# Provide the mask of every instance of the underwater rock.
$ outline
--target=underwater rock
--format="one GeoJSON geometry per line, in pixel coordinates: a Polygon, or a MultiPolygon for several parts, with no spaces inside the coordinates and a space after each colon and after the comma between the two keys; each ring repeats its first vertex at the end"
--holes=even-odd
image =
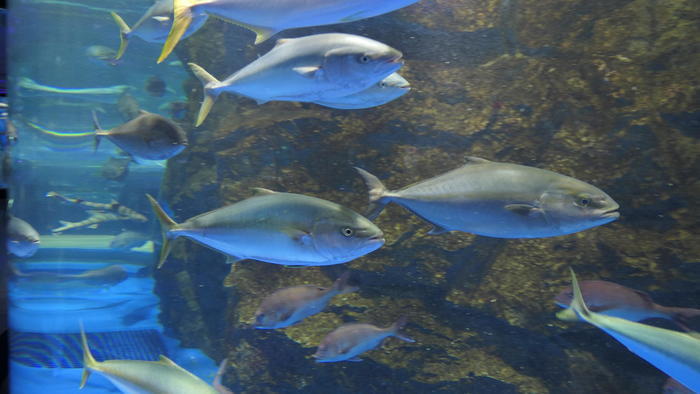
{"type": "MultiPolygon", "coordinates": [[[[193,243],[176,243],[168,266],[156,273],[163,304],[162,319],[184,342],[201,346],[217,359],[228,355],[233,365],[224,379],[235,392],[334,392],[345,393],[424,392],[553,392],[659,392],[666,377],[612,341],[582,327],[572,327],[556,320],[553,298],[568,282],[568,267],[574,267],[582,279],[608,280],[648,292],[661,304],[690,306],[700,282],[700,246],[695,235],[700,231],[700,182],[698,172],[700,141],[687,130],[693,114],[700,111],[700,53],[692,48],[698,44],[700,11],[692,0],[626,0],[578,2],[562,1],[425,0],[397,12],[358,22],[294,31],[285,37],[333,31],[366,35],[403,51],[406,63],[400,74],[411,82],[413,91],[381,107],[358,111],[340,111],[303,103],[275,102],[258,106],[246,98],[222,96],[203,127],[192,133],[191,147],[168,164],[162,195],[181,219],[245,198],[253,187],[312,195],[364,212],[367,192],[352,166],[368,168],[388,185],[407,185],[452,169],[468,155],[552,170],[595,184],[621,204],[619,221],[580,233],[547,239],[493,239],[462,233],[427,236],[429,226],[399,206],[389,206],[375,222],[386,235],[386,245],[370,255],[340,266],[293,268],[244,261],[236,265],[234,287],[225,291],[220,284],[228,269],[222,257],[193,243]],[[286,286],[329,282],[348,269],[361,291],[336,297],[325,310],[294,326],[272,332],[249,328],[261,297],[286,286]],[[385,327],[404,314],[410,322],[405,330],[418,343],[408,346],[392,342],[365,355],[362,363],[315,365],[310,356],[325,334],[344,323],[369,322],[385,327]],[[189,277],[174,291],[170,285],[180,276],[189,277]]],[[[248,32],[234,25],[210,23],[175,49],[182,61],[203,64],[212,75],[225,75],[267,52],[274,43],[252,46],[248,32]]],[[[188,82],[189,107],[185,122],[190,129],[203,93],[196,82],[188,82]]]]}

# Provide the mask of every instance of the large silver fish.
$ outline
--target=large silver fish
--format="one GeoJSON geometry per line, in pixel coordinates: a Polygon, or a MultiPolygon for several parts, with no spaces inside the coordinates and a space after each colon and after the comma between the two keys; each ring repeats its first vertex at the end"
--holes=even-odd
{"type": "Polygon", "coordinates": [[[166,160],[180,153],[188,144],[187,136],[182,128],[169,119],[157,114],[142,111],[139,116],[119,126],[109,130],[103,130],[100,126],[95,113],[93,112],[94,125],[96,130],[95,137],[95,151],[102,137],[106,137],[136,161],[145,160],[166,160]]]}
{"type": "Polygon", "coordinates": [[[171,248],[170,240],[180,237],[185,237],[237,259],[251,259],[270,263],[287,265],[322,266],[347,262],[376,250],[384,244],[383,232],[366,218],[350,209],[326,200],[297,194],[276,192],[258,188],[258,195],[233,204],[196,216],[178,224],[167,215],[153,197],[147,196],[162,226],[163,242],[158,267],[162,266],[171,248]]]}
{"type": "Polygon", "coordinates": [[[34,255],[40,246],[40,237],[37,231],[27,222],[10,214],[7,225],[7,242],[6,244],[8,252],[18,257],[26,258],[34,255]]]}
{"type": "Polygon", "coordinates": [[[278,290],[264,298],[256,312],[254,326],[259,329],[276,329],[291,326],[306,318],[322,311],[334,296],[357,291],[357,287],[348,285],[349,273],[348,271],[334,282],[330,289],[313,285],[302,285],[289,287],[278,290]]]}
{"type": "Polygon", "coordinates": [[[342,97],[320,101],[315,101],[315,103],[323,106],[340,109],[361,109],[379,106],[401,97],[410,90],[410,86],[409,82],[397,73],[393,73],[384,79],[376,83],[370,87],[357,93],[342,97]]]}
{"type": "Polygon", "coordinates": [[[83,350],[83,360],[84,368],[80,388],[84,387],[91,372],[96,372],[106,378],[124,393],[142,394],[149,393],[187,394],[203,394],[232,393],[220,384],[221,374],[226,365],[226,359],[221,363],[220,370],[215,379],[214,387],[206,383],[196,376],[181,367],[166,357],[161,355],[159,361],[125,360],[107,360],[99,362],[94,358],[89,348],[86,336],[81,325],[81,339],[83,350]]]}
{"type": "Polygon", "coordinates": [[[570,308],[583,320],[603,330],[636,354],[662,371],[695,392],[700,392],[700,340],[697,333],[690,334],[642,324],[615,317],[603,315],[589,310],[585,303],[575,273],[571,270],[574,295],[570,308]]]}
{"type": "Polygon", "coordinates": [[[203,14],[210,14],[256,32],[256,44],[264,41],[273,35],[285,29],[350,22],[387,13],[414,3],[419,0],[267,0],[263,1],[255,0],[174,0],[174,23],[158,60],[158,64],[167,57],[187,30],[189,25],[196,18],[203,14]]]}
{"type": "Polygon", "coordinates": [[[402,318],[387,328],[380,328],[370,324],[356,323],[345,324],[339,327],[327,335],[322,341],[313,357],[316,358],[316,362],[362,361],[358,356],[363,353],[379,346],[386,338],[394,336],[407,342],[416,342],[402,333],[400,331],[406,323],[406,319],[402,318]]]}
{"type": "Polygon", "coordinates": [[[514,164],[494,162],[470,156],[466,165],[433,178],[393,191],[388,191],[378,178],[364,170],[357,168],[369,187],[370,218],[376,217],[388,202],[396,202],[435,226],[428,234],[438,234],[449,231],[461,231],[498,238],[533,238],[557,236],[573,233],[614,221],[619,217],[618,204],[604,192],[589,184],[567,176],[538,168],[514,164]]]}
{"type": "Polygon", "coordinates": [[[273,100],[282,101],[301,101],[308,102],[329,100],[339,97],[347,96],[364,90],[398,70],[402,65],[402,53],[397,50],[377,41],[364,37],[354,35],[337,33],[329,33],[306,36],[298,38],[278,40],[277,45],[267,53],[222,81],[217,80],[201,67],[193,63],[188,63],[194,74],[204,85],[204,99],[195,125],[200,125],[206,117],[217,97],[224,92],[230,92],[252,98],[261,103],[273,100]]]}
{"type": "MultiPolygon", "coordinates": [[[[156,43],[165,43],[172,26],[173,6],[173,0],[157,0],[133,26],[129,27],[123,19],[115,12],[110,13],[120,29],[120,46],[114,58],[116,60],[120,59],[123,55],[126,49],[129,40],[132,36],[136,36],[147,42],[156,43]]],[[[198,14],[192,16],[190,24],[185,30],[182,38],[185,38],[192,34],[200,28],[209,17],[205,14],[198,14]]]]}

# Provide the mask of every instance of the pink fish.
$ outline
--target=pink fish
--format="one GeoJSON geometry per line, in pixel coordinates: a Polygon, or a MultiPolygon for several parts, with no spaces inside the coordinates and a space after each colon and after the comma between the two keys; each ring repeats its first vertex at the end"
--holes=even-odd
{"type": "MultiPolygon", "coordinates": [[[[654,303],[648,294],[612,282],[596,280],[580,281],[582,293],[587,306],[591,311],[632,321],[639,321],[651,318],[662,318],[672,320],[685,330],[691,331],[685,324],[686,320],[700,315],[700,309],[673,307],[667,307],[654,303]]],[[[567,308],[572,300],[572,287],[567,287],[555,297],[555,302],[563,308],[567,308]]],[[[562,310],[556,316],[564,320],[578,320],[578,318],[570,316],[562,310]]]]}

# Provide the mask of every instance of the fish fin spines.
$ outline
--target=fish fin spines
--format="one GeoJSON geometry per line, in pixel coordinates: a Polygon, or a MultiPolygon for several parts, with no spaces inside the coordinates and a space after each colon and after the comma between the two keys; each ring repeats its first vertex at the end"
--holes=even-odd
{"type": "Polygon", "coordinates": [[[386,198],[388,191],[381,181],[375,176],[362,168],[354,167],[362,177],[368,189],[369,199],[369,205],[366,216],[371,220],[372,220],[378,216],[384,208],[387,203],[386,198]]]}
{"type": "Polygon", "coordinates": [[[163,242],[159,256],[157,268],[161,268],[170,252],[172,246],[170,238],[168,234],[170,230],[174,229],[179,225],[171,218],[170,218],[157,201],[150,194],[146,194],[153,210],[161,225],[162,241],[163,242]]]}
{"type": "Polygon", "coordinates": [[[192,19],[192,14],[191,7],[195,4],[196,0],[174,0],[173,5],[173,21],[172,26],[157,62],[160,63],[167,58],[184,34],[191,23],[192,19]]]}
{"type": "Polygon", "coordinates": [[[573,298],[571,302],[570,307],[583,320],[588,321],[591,312],[586,305],[575,273],[571,267],[570,269],[572,280],[573,298]]]}
{"type": "Polygon", "coordinates": [[[207,86],[211,84],[217,84],[220,82],[200,66],[194,63],[188,63],[188,65],[195,76],[203,85],[203,101],[200,107],[195,124],[195,126],[201,125],[206,118],[219,94],[218,92],[207,86]]]}
{"type": "Polygon", "coordinates": [[[82,389],[85,385],[91,373],[89,369],[93,367],[99,363],[94,359],[89,347],[84,329],[83,324],[84,323],[80,322],[80,326],[81,342],[83,350],[83,370],[81,378],[81,382],[79,388],[82,389]]]}
{"type": "Polygon", "coordinates": [[[120,30],[120,44],[116,54],[113,60],[119,60],[123,55],[125,51],[128,44],[129,34],[131,31],[130,27],[125,22],[118,14],[114,12],[110,12],[113,19],[117,24],[120,30]]]}

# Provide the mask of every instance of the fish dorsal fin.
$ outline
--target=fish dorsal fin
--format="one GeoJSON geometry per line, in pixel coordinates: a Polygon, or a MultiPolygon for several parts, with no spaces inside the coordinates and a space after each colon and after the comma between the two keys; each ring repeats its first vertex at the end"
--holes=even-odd
{"type": "MultiPolygon", "coordinates": [[[[634,290],[635,293],[643,299],[645,303],[646,303],[650,306],[654,304],[654,302],[650,295],[647,293],[643,291],[638,290],[634,290]]],[[[591,309],[590,306],[589,309],[591,309]]]]}
{"type": "Polygon", "coordinates": [[[274,191],[269,189],[256,187],[256,188],[251,189],[253,190],[255,196],[260,196],[267,195],[276,194],[278,193],[274,191]]]}
{"type": "Polygon", "coordinates": [[[158,362],[162,364],[178,368],[182,369],[182,367],[181,367],[165,356],[160,354],[158,362]]]}
{"type": "Polygon", "coordinates": [[[491,163],[491,161],[486,159],[474,156],[465,156],[465,164],[469,165],[470,164],[480,164],[491,163]]]}
{"type": "Polygon", "coordinates": [[[281,38],[283,39],[278,39],[276,42],[275,47],[277,47],[281,45],[285,44],[294,39],[290,38],[281,38]]]}

